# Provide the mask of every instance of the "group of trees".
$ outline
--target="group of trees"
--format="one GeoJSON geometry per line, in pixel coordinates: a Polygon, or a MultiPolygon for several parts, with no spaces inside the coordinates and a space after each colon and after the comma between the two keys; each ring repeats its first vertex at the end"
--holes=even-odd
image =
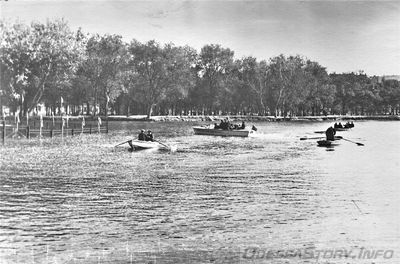
{"type": "Polygon", "coordinates": [[[144,43],[134,40],[129,43],[124,42],[120,35],[94,35],[84,34],[81,30],[73,31],[63,19],[44,23],[34,22],[29,25],[18,23],[11,24],[0,22],[1,107],[8,106],[12,112],[19,112],[21,116],[34,111],[38,104],[43,103],[50,112],[59,112],[61,108],[66,109],[73,114],[105,115],[106,111],[121,115],[138,114],[175,114],[240,114],[283,115],[360,114],[376,114],[399,113],[400,85],[396,80],[380,80],[376,77],[369,77],[361,72],[356,73],[328,74],[325,68],[317,63],[300,56],[288,56],[280,55],[267,60],[258,61],[255,57],[234,58],[234,51],[219,45],[206,45],[199,52],[188,46],[181,47],[171,44],[161,45],[155,41],[144,43]]]}

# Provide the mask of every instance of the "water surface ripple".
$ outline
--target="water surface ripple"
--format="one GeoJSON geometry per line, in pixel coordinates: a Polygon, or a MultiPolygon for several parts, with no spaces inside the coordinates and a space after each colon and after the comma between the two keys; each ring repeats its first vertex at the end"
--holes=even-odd
{"type": "Polygon", "coordinates": [[[332,263],[399,263],[400,234],[398,221],[400,200],[398,194],[400,183],[398,176],[400,156],[397,143],[400,139],[400,122],[385,122],[367,121],[357,123],[352,131],[340,133],[344,137],[365,144],[364,148],[343,140],[335,149],[318,148],[314,140],[299,141],[299,137],[319,135],[312,132],[324,129],[331,123],[256,123],[259,130],[257,136],[246,138],[224,138],[192,135],[191,123],[110,123],[111,130],[108,135],[85,135],[64,138],[21,140],[8,140],[0,150],[0,263],[317,263],[299,256],[266,258],[259,254],[250,254],[245,249],[270,250],[326,250],[345,249],[357,252],[361,249],[396,250],[391,259],[323,259],[332,263]],[[113,147],[134,134],[141,128],[151,128],[159,140],[178,148],[172,153],[151,151],[127,152],[127,146],[113,147]]]}

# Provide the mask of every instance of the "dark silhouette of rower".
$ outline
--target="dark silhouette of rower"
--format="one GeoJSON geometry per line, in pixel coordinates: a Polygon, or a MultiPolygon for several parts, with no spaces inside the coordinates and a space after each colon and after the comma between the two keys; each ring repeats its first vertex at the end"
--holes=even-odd
{"type": "Polygon", "coordinates": [[[148,141],[154,141],[154,138],[152,133],[151,130],[148,130],[145,140],[148,141]]]}
{"type": "Polygon", "coordinates": [[[145,130],[143,129],[141,129],[141,131],[138,136],[138,140],[142,141],[146,141],[146,137],[145,130]]]}
{"type": "Polygon", "coordinates": [[[334,128],[333,127],[329,127],[326,131],[325,133],[326,135],[326,140],[333,141],[335,140],[335,136],[336,132],[334,128]]]}

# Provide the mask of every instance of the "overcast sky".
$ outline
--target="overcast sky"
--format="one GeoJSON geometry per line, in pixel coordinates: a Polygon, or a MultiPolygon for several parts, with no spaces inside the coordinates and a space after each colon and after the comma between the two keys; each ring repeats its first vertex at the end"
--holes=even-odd
{"type": "Polygon", "coordinates": [[[155,1],[148,2],[99,0],[95,1],[70,1],[53,0],[49,1],[29,0],[1,0],[0,5],[2,19],[20,20],[27,23],[33,20],[44,21],[48,18],[65,18],[73,29],[80,27],[86,32],[120,34],[128,42],[134,38],[142,42],[154,39],[162,43],[172,42],[177,45],[189,45],[199,50],[203,45],[213,43],[228,47],[235,51],[235,57],[254,56],[260,59],[268,59],[279,54],[292,55],[299,54],[316,61],[327,68],[329,72],[346,72],[363,70],[369,75],[379,75],[400,74],[400,1],[387,2],[353,1],[230,1],[155,1]]]}

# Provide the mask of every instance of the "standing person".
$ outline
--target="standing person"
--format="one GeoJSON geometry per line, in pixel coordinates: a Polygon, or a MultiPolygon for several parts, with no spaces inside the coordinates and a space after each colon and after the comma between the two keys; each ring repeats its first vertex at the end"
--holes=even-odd
{"type": "Polygon", "coordinates": [[[153,135],[151,131],[152,130],[148,130],[147,134],[146,135],[146,139],[144,140],[148,141],[152,141],[153,143],[154,140],[153,135]]]}
{"type": "Polygon", "coordinates": [[[333,141],[336,139],[334,138],[336,133],[335,129],[332,126],[328,128],[325,133],[326,135],[326,140],[333,141]]]}
{"type": "Polygon", "coordinates": [[[143,129],[141,129],[141,131],[138,136],[138,140],[143,141],[147,140],[146,139],[146,134],[144,132],[146,131],[143,129]]]}

